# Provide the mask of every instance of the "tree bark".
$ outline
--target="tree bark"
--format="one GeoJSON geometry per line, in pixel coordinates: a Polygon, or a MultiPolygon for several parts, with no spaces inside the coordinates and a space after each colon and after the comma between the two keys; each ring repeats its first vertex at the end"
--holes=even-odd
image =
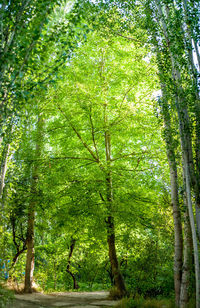
{"type": "MultiPolygon", "coordinates": [[[[179,129],[183,161],[183,165],[185,177],[186,187],[186,196],[187,202],[192,235],[194,254],[195,269],[196,291],[196,308],[200,308],[200,275],[199,260],[198,249],[197,236],[194,217],[193,208],[192,202],[191,189],[194,184],[194,166],[192,148],[192,142],[190,128],[190,122],[188,113],[187,104],[185,101],[184,94],[181,81],[181,75],[179,69],[180,65],[178,61],[177,55],[174,55],[173,44],[169,38],[167,26],[164,19],[161,4],[159,0],[156,0],[156,3],[160,20],[167,45],[169,48],[169,53],[171,61],[172,71],[172,79],[174,83],[175,93],[175,100],[179,123],[179,129]]],[[[168,8],[165,8],[167,13],[168,8]]]]}
{"type": "Polygon", "coordinates": [[[174,275],[175,297],[176,305],[179,305],[181,285],[182,274],[183,252],[183,241],[182,230],[181,215],[179,203],[178,186],[178,182],[177,167],[175,153],[173,146],[173,137],[171,133],[170,114],[169,116],[168,106],[165,106],[165,102],[162,102],[162,107],[165,130],[165,139],[167,152],[167,156],[170,170],[171,194],[171,198],[173,210],[174,232],[175,241],[174,244],[174,275]]]}
{"type": "Polygon", "coordinates": [[[109,249],[109,257],[111,265],[112,273],[112,274],[114,278],[114,284],[117,290],[117,291],[119,298],[120,298],[126,295],[127,292],[126,289],[123,277],[120,271],[119,265],[117,257],[116,249],[115,244],[115,236],[114,223],[114,219],[112,216],[108,216],[107,219],[107,241],[109,249]]]}
{"type": "Polygon", "coordinates": [[[10,270],[14,267],[17,262],[19,257],[27,248],[26,247],[22,247],[22,249],[17,251],[17,252],[13,258],[12,263],[10,270]]]}
{"type": "MultiPolygon", "coordinates": [[[[23,235],[23,233],[21,233],[21,235],[19,238],[18,236],[19,242],[17,242],[16,227],[16,220],[17,218],[13,215],[11,214],[11,219],[12,230],[13,242],[16,248],[16,253],[14,257],[13,258],[11,268],[9,270],[10,272],[13,267],[14,269],[14,267],[17,262],[20,255],[27,249],[26,244],[26,240],[23,235]],[[21,245],[21,250],[20,248],[21,245]]],[[[22,225],[21,227],[21,232],[24,232],[22,230],[22,225]]]]}
{"type": "Polygon", "coordinates": [[[192,235],[193,244],[194,254],[195,271],[196,289],[196,308],[200,308],[200,274],[199,259],[198,246],[197,241],[197,237],[193,212],[192,203],[191,192],[190,179],[189,170],[186,153],[184,153],[184,165],[186,181],[186,192],[187,200],[189,215],[191,229],[192,235]]]}
{"type": "Polygon", "coordinates": [[[115,232],[113,212],[113,189],[112,184],[111,161],[111,145],[110,134],[107,121],[106,108],[106,104],[105,106],[105,114],[104,118],[105,130],[105,145],[107,169],[106,174],[106,202],[107,206],[108,216],[106,220],[107,228],[107,240],[109,251],[109,257],[111,265],[112,273],[114,278],[114,282],[119,298],[125,296],[127,292],[126,289],[123,277],[120,271],[120,269],[117,257],[115,241],[115,232]]]}
{"type": "MultiPolygon", "coordinates": [[[[186,196],[189,215],[192,237],[194,253],[195,272],[196,288],[196,308],[200,308],[200,274],[199,259],[198,246],[197,235],[193,210],[192,197],[191,188],[195,186],[194,172],[194,168],[192,152],[192,146],[190,129],[189,120],[186,103],[184,101],[184,96],[182,88],[179,83],[180,81],[180,75],[176,68],[175,68],[177,64],[173,63],[173,57],[172,59],[172,63],[173,77],[175,81],[177,89],[176,100],[176,105],[178,114],[179,122],[179,127],[181,142],[183,161],[183,165],[185,177],[186,191],[186,196]]],[[[198,212],[196,212],[197,221],[198,219],[198,212]]],[[[198,210],[197,205],[195,210],[198,210]]]]}
{"type": "Polygon", "coordinates": [[[6,175],[7,165],[9,154],[10,148],[10,144],[6,144],[4,147],[2,157],[0,173],[0,199],[2,202],[3,191],[5,184],[5,177],[6,175]]]}
{"type": "MultiPolygon", "coordinates": [[[[26,244],[27,246],[26,265],[25,274],[25,281],[24,292],[27,293],[32,293],[33,282],[34,262],[35,255],[34,244],[34,230],[35,210],[35,203],[33,199],[29,204],[28,215],[28,219],[27,238],[26,244]]],[[[35,187],[35,183],[33,183],[32,186],[32,193],[36,193],[35,187]]]]}
{"type": "Polygon", "coordinates": [[[191,81],[193,89],[194,109],[196,126],[195,124],[195,155],[196,153],[195,162],[195,169],[192,170],[193,174],[193,180],[192,184],[195,195],[195,206],[196,216],[197,234],[200,242],[200,100],[198,84],[198,71],[195,65],[193,50],[193,45],[192,40],[194,43],[198,64],[200,66],[199,57],[199,52],[193,30],[189,25],[190,23],[190,18],[191,18],[187,3],[187,0],[183,0],[184,15],[185,25],[185,43],[187,48],[189,73],[191,73],[191,81]]]}
{"type": "Polygon", "coordinates": [[[72,238],[71,241],[69,254],[68,258],[68,262],[66,272],[69,273],[73,280],[73,288],[75,289],[79,289],[79,286],[77,282],[76,281],[75,275],[71,272],[70,268],[71,262],[71,260],[75,246],[76,240],[72,238]]]}
{"type": "MultiPolygon", "coordinates": [[[[35,162],[33,166],[32,176],[31,189],[30,191],[31,199],[29,203],[28,214],[28,219],[27,234],[26,239],[27,251],[26,260],[25,281],[24,292],[27,293],[32,293],[33,289],[33,283],[34,261],[35,257],[34,240],[34,234],[35,214],[35,210],[37,202],[37,197],[38,193],[37,189],[37,185],[39,177],[39,170],[37,162],[35,162]]],[[[36,158],[40,157],[41,153],[42,140],[43,134],[43,119],[39,115],[37,126],[37,138],[36,143],[35,156],[36,158]]]]}
{"type": "Polygon", "coordinates": [[[177,164],[175,151],[174,144],[174,138],[172,133],[171,122],[171,118],[169,110],[169,105],[167,97],[167,91],[164,80],[164,71],[162,62],[160,58],[159,52],[157,52],[157,58],[159,71],[159,75],[162,95],[160,102],[162,114],[164,125],[164,138],[166,146],[166,149],[170,173],[171,198],[173,211],[174,233],[174,279],[175,297],[175,301],[178,308],[179,304],[181,288],[182,272],[183,256],[183,236],[182,229],[181,214],[179,200],[178,183],[177,164]]]}
{"type": "Polygon", "coordinates": [[[10,146],[11,139],[13,126],[13,118],[11,118],[10,123],[9,123],[5,133],[6,137],[5,137],[6,139],[2,154],[0,170],[0,200],[1,206],[3,209],[3,192],[5,184],[5,180],[7,168],[8,158],[9,158],[10,146]]]}
{"type": "MultiPolygon", "coordinates": [[[[172,72],[173,78],[175,82],[177,91],[176,96],[176,106],[178,115],[179,123],[179,128],[181,143],[183,161],[183,165],[185,177],[186,191],[186,196],[189,215],[192,237],[194,253],[195,270],[196,290],[196,308],[200,308],[200,274],[199,259],[198,248],[197,235],[193,210],[192,195],[191,191],[195,184],[193,158],[192,149],[191,134],[190,130],[189,117],[186,103],[184,100],[184,95],[183,90],[180,84],[180,74],[176,67],[177,65],[172,55],[172,72]]],[[[195,215],[198,216],[198,211],[195,215]]]]}
{"type": "Polygon", "coordinates": [[[179,304],[180,308],[186,308],[189,300],[189,290],[190,276],[192,264],[192,238],[190,224],[188,210],[186,206],[184,216],[184,259],[182,273],[181,289],[180,296],[180,300],[179,304]]]}

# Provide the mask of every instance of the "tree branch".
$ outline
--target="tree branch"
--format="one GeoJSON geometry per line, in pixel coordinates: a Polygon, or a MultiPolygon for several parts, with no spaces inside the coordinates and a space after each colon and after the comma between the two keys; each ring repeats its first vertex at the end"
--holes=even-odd
{"type": "Polygon", "coordinates": [[[94,127],[92,119],[92,113],[91,115],[92,109],[91,107],[90,110],[89,117],[91,126],[92,138],[95,150],[98,160],[99,160],[99,157],[96,143],[95,138],[95,134],[94,127]]]}
{"type": "Polygon", "coordinates": [[[87,144],[83,139],[79,132],[78,131],[75,127],[71,122],[67,116],[58,104],[57,105],[57,106],[60,111],[66,119],[77,136],[85,148],[87,150],[97,163],[99,163],[99,161],[98,157],[96,157],[92,150],[90,148],[87,144]]]}

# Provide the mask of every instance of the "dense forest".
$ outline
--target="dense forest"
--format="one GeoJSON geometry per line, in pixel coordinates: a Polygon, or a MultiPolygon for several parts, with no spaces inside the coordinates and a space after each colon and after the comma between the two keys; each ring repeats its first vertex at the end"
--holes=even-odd
{"type": "Polygon", "coordinates": [[[200,94],[199,89],[200,67],[200,0],[133,0],[129,1],[115,0],[2,0],[0,7],[0,214],[0,300],[2,307],[6,307],[6,302],[11,295],[5,290],[12,287],[16,290],[24,293],[41,292],[109,290],[112,299],[124,299],[124,307],[200,307],[200,264],[199,260],[200,228],[200,94]],[[154,300],[154,304],[145,305],[148,298],[154,300]],[[162,299],[166,299],[165,306],[159,304],[162,299]]]}

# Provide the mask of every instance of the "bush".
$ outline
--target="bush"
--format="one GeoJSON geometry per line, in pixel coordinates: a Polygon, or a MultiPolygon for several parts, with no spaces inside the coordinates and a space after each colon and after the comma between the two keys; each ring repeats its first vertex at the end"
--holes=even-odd
{"type": "Polygon", "coordinates": [[[117,307],[118,308],[175,308],[175,304],[174,304],[173,300],[169,299],[163,299],[159,300],[155,299],[145,299],[142,297],[137,297],[135,298],[125,298],[121,300],[117,307]]]}
{"type": "Polygon", "coordinates": [[[116,287],[112,287],[110,290],[109,295],[109,299],[116,300],[121,299],[123,297],[121,293],[116,287]]]}
{"type": "Polygon", "coordinates": [[[12,301],[14,296],[12,291],[6,290],[8,289],[3,288],[3,287],[0,283],[0,308],[8,307],[7,306],[7,304],[12,301]]]}

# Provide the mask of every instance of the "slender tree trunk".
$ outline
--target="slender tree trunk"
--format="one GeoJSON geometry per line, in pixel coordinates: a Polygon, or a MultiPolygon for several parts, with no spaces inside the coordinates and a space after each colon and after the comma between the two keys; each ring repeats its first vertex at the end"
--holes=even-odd
{"type": "Polygon", "coordinates": [[[200,71],[200,56],[199,47],[195,39],[194,42],[195,50],[197,57],[199,69],[200,71]]]}
{"type": "MultiPolygon", "coordinates": [[[[200,276],[199,257],[198,248],[197,233],[195,225],[194,213],[193,212],[192,196],[191,189],[195,186],[194,171],[194,167],[192,153],[192,146],[189,119],[187,112],[187,108],[183,98],[183,94],[182,87],[178,86],[179,78],[177,79],[179,75],[175,69],[175,63],[173,69],[174,73],[173,74],[176,78],[175,80],[177,84],[179,96],[177,93],[176,102],[177,109],[179,120],[179,128],[181,140],[181,144],[183,157],[183,165],[185,177],[186,189],[186,196],[188,208],[192,237],[194,253],[195,272],[196,288],[196,308],[200,308],[200,276]]],[[[196,212],[197,221],[198,219],[198,212],[196,212]]],[[[197,205],[196,210],[198,211],[197,205]]]]}
{"type": "Polygon", "coordinates": [[[3,149],[1,161],[0,170],[0,199],[1,207],[3,207],[3,192],[5,184],[5,178],[7,169],[7,165],[9,156],[10,148],[10,144],[11,140],[13,123],[13,119],[11,117],[10,123],[9,123],[5,133],[6,135],[6,141],[3,149]]]}
{"type": "Polygon", "coordinates": [[[73,280],[73,288],[75,289],[79,289],[79,286],[76,280],[75,275],[71,272],[70,268],[71,262],[71,260],[75,246],[76,240],[72,238],[71,241],[69,254],[68,258],[68,262],[66,272],[69,273],[73,280]]]}
{"type": "Polygon", "coordinates": [[[34,241],[34,234],[35,214],[36,198],[37,194],[37,190],[38,172],[38,168],[36,164],[36,162],[33,167],[33,171],[31,187],[30,196],[31,194],[31,199],[29,203],[28,214],[28,222],[26,240],[27,251],[26,258],[25,280],[24,292],[27,293],[32,293],[33,289],[33,283],[34,263],[35,256],[34,241]]]}
{"type": "Polygon", "coordinates": [[[5,184],[5,179],[7,167],[8,158],[9,156],[10,144],[6,144],[4,147],[2,157],[0,173],[0,200],[2,200],[4,186],[5,184]]]}
{"type": "Polygon", "coordinates": [[[175,242],[174,251],[174,276],[175,296],[176,304],[178,305],[180,297],[180,293],[182,274],[183,252],[183,245],[182,232],[181,215],[179,205],[179,200],[177,199],[178,195],[177,175],[177,171],[175,167],[175,166],[170,165],[171,190],[171,194],[173,209],[174,231],[175,242]]]}
{"type": "Polygon", "coordinates": [[[26,250],[26,246],[25,248],[23,247],[22,249],[17,251],[17,252],[13,258],[12,263],[10,270],[15,267],[16,264],[20,255],[26,250]]]}
{"type": "Polygon", "coordinates": [[[181,291],[180,294],[180,300],[179,304],[180,308],[186,308],[189,300],[189,290],[190,276],[192,264],[192,238],[190,224],[188,210],[187,206],[185,209],[184,218],[184,259],[182,273],[181,291]]]}
{"type": "MultiPolygon", "coordinates": [[[[162,104],[162,110],[164,122],[165,130],[165,140],[167,148],[167,155],[170,168],[171,190],[171,194],[173,209],[174,226],[175,238],[175,248],[174,271],[175,293],[176,303],[177,307],[185,308],[187,306],[189,298],[188,290],[189,286],[189,281],[191,268],[192,250],[192,239],[188,211],[187,207],[184,216],[184,260],[182,268],[183,250],[182,227],[181,220],[181,216],[178,197],[178,191],[177,170],[174,150],[173,147],[173,138],[171,134],[170,116],[164,100],[161,104],[162,104]]],[[[187,204],[186,197],[183,203],[187,204]]],[[[183,181],[185,182],[185,177],[183,177],[183,181]]],[[[164,92],[163,85],[162,86],[163,93],[164,92]]]]}
{"type": "Polygon", "coordinates": [[[196,289],[196,308],[200,308],[200,274],[199,261],[199,257],[197,241],[197,236],[195,226],[193,211],[192,205],[191,192],[190,179],[189,170],[186,153],[184,153],[184,165],[186,181],[186,192],[187,200],[189,215],[191,229],[192,235],[193,244],[194,254],[195,271],[196,289]]]}
{"type": "MultiPolygon", "coordinates": [[[[191,18],[198,18],[197,13],[196,14],[195,12],[196,16],[191,15],[190,11],[188,7],[188,0],[183,0],[183,6],[185,13],[186,26],[191,38],[191,42],[193,40],[198,64],[200,70],[200,55],[197,41],[194,29],[191,29],[190,25],[191,23],[191,18]]],[[[194,15],[194,12],[193,13],[194,15]]]]}
{"type": "Polygon", "coordinates": [[[56,290],[57,286],[57,268],[56,259],[54,262],[54,290],[56,290]]]}
{"type": "Polygon", "coordinates": [[[162,64],[159,57],[159,53],[157,53],[157,58],[159,65],[159,74],[162,94],[162,98],[160,101],[162,113],[164,124],[164,138],[166,145],[167,157],[170,170],[171,195],[173,211],[174,231],[174,276],[175,297],[175,301],[178,308],[179,304],[181,288],[182,272],[183,256],[183,238],[182,229],[181,214],[179,202],[178,184],[177,165],[175,152],[174,145],[174,138],[172,134],[171,121],[169,109],[169,105],[167,100],[166,89],[164,81],[162,81],[164,77],[164,73],[163,69],[162,64]]]}
{"type": "Polygon", "coordinates": [[[174,233],[175,238],[174,249],[174,277],[175,295],[176,305],[178,306],[179,304],[181,284],[182,274],[183,250],[183,241],[182,230],[181,215],[179,203],[178,187],[178,183],[177,168],[175,155],[173,143],[173,137],[171,133],[170,116],[168,110],[168,106],[165,106],[165,102],[162,103],[163,116],[165,128],[165,140],[166,144],[168,161],[170,169],[171,194],[172,205],[173,209],[174,233]]]}
{"type": "Polygon", "coordinates": [[[200,242],[200,100],[198,84],[198,71],[195,65],[194,57],[193,52],[193,45],[192,40],[194,43],[195,49],[198,62],[200,65],[199,58],[199,51],[197,47],[196,41],[194,37],[193,32],[190,26],[189,27],[191,15],[188,9],[187,0],[183,0],[184,15],[185,23],[185,42],[187,50],[188,58],[188,63],[189,71],[191,74],[191,79],[193,90],[194,108],[196,125],[195,126],[195,152],[196,156],[195,159],[196,173],[193,167],[192,173],[193,173],[192,177],[193,179],[192,184],[195,195],[195,206],[196,216],[197,234],[200,242]]]}
{"type": "MultiPolygon", "coordinates": [[[[35,255],[34,244],[34,230],[35,210],[35,205],[34,201],[31,201],[29,205],[28,216],[28,220],[27,239],[27,243],[26,241],[27,249],[26,262],[25,279],[25,283],[24,292],[27,293],[32,293],[33,282],[34,262],[35,255]]],[[[32,188],[32,193],[33,191],[33,186],[32,188]]]]}
{"type": "MultiPolygon", "coordinates": [[[[189,215],[192,234],[193,245],[194,253],[195,269],[196,291],[196,308],[200,308],[200,275],[199,260],[197,239],[197,235],[196,231],[193,211],[191,191],[192,186],[194,182],[194,166],[193,159],[192,146],[189,117],[187,107],[187,103],[185,102],[184,93],[182,86],[181,79],[181,75],[179,69],[180,66],[177,59],[177,55],[173,55],[173,42],[170,41],[168,33],[168,29],[164,19],[161,4],[159,0],[156,1],[158,12],[166,42],[169,49],[169,54],[171,59],[172,71],[172,77],[174,82],[175,90],[175,97],[176,107],[178,115],[180,136],[182,151],[183,161],[183,165],[186,183],[186,195],[189,215]]],[[[167,13],[168,8],[165,8],[167,13]]]]}
{"type": "MultiPolygon", "coordinates": [[[[39,173],[38,166],[37,162],[34,162],[32,174],[32,179],[30,195],[31,195],[31,199],[29,203],[28,214],[28,219],[27,234],[26,239],[27,251],[26,260],[25,281],[24,292],[27,293],[32,293],[33,289],[33,283],[34,261],[35,257],[34,240],[34,235],[35,213],[35,209],[37,202],[37,196],[38,194],[37,189],[37,185],[39,177],[39,173]]],[[[37,136],[36,145],[35,156],[36,158],[40,157],[41,153],[41,149],[43,133],[43,120],[40,116],[38,119],[37,136]]]]}
{"type": "MultiPolygon", "coordinates": [[[[176,103],[179,121],[179,127],[181,143],[183,160],[183,165],[185,177],[186,192],[186,196],[189,216],[192,235],[193,246],[194,252],[195,274],[196,286],[196,308],[200,308],[200,274],[199,259],[198,248],[197,233],[195,225],[195,221],[194,217],[192,199],[192,195],[191,191],[195,184],[194,173],[194,168],[192,152],[192,146],[190,129],[189,120],[186,103],[184,101],[184,96],[182,88],[179,83],[180,81],[180,75],[176,68],[176,64],[172,62],[173,76],[177,86],[176,103]]],[[[197,211],[197,205],[196,208],[197,211]]]]}
{"type": "Polygon", "coordinates": [[[12,270],[17,262],[20,255],[27,249],[26,246],[26,240],[23,236],[23,234],[22,233],[20,237],[17,237],[16,232],[16,221],[17,219],[13,216],[11,214],[11,218],[12,232],[13,242],[15,246],[16,250],[16,253],[14,257],[13,258],[11,266],[9,270],[10,271],[12,270]],[[22,248],[20,249],[21,244],[22,244],[22,248]],[[18,238],[19,242],[17,240],[18,238]]]}

